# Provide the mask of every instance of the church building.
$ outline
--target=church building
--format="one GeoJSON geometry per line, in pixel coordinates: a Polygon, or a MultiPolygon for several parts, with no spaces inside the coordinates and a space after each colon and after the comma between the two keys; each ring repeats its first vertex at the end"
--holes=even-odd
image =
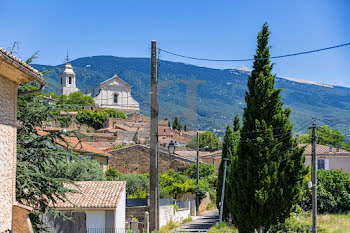
{"type": "Polygon", "coordinates": [[[59,95],[63,94],[68,95],[71,93],[77,92],[79,91],[86,95],[93,97],[96,105],[101,108],[113,108],[128,114],[140,111],[139,107],[139,103],[132,98],[131,93],[131,86],[127,83],[118,77],[116,74],[111,78],[100,83],[98,87],[79,90],[76,86],[76,76],[73,69],[72,65],[68,61],[67,57],[67,63],[63,64],[63,69],[60,75],[60,85],[58,89],[58,93],[59,95]]]}

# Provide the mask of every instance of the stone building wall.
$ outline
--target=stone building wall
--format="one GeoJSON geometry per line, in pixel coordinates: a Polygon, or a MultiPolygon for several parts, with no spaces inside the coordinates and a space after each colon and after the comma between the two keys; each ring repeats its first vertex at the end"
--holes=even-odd
{"type": "MultiPolygon", "coordinates": [[[[137,146],[133,146],[117,150],[115,150],[108,152],[113,156],[109,160],[109,167],[115,167],[119,172],[124,174],[133,173],[140,174],[145,173],[149,173],[150,161],[150,151],[148,147],[139,145],[135,145],[137,146]]],[[[165,172],[171,169],[177,171],[187,167],[193,162],[171,156],[163,152],[159,152],[159,172],[165,172]]]]}
{"type": "Polygon", "coordinates": [[[16,157],[16,125],[17,91],[17,84],[0,76],[0,211],[0,232],[4,232],[11,229],[12,209],[15,198],[15,179],[16,157]]]}

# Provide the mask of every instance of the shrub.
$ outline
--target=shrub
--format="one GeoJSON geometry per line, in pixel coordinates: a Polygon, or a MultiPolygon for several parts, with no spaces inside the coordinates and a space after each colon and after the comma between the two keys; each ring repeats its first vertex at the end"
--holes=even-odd
{"type": "MultiPolygon", "coordinates": [[[[317,170],[318,182],[317,186],[318,212],[321,213],[331,213],[336,214],[341,213],[345,213],[350,211],[350,173],[344,173],[339,170],[317,170]]],[[[308,175],[305,182],[302,194],[303,194],[303,198],[299,205],[305,210],[310,210],[312,205],[311,195],[312,191],[307,186],[307,182],[311,180],[311,176],[308,175]]]]}
{"type": "Polygon", "coordinates": [[[76,114],[76,119],[79,123],[84,124],[85,124],[94,128],[94,129],[98,129],[102,128],[104,122],[109,118],[119,118],[124,119],[126,118],[125,114],[114,109],[106,109],[101,111],[97,111],[97,110],[94,111],[87,109],[78,112],[77,116],[76,114]]]}
{"type": "MultiPolygon", "coordinates": [[[[199,147],[201,148],[205,148],[205,150],[212,152],[218,150],[219,150],[222,145],[222,144],[219,138],[213,133],[209,131],[202,133],[199,134],[199,147]]],[[[197,139],[195,135],[187,145],[187,147],[194,149],[198,148],[197,147],[197,139]]]]}
{"type": "Polygon", "coordinates": [[[110,179],[118,181],[126,181],[126,193],[128,198],[146,198],[148,193],[149,193],[149,174],[121,174],[112,178],[111,179],[111,175],[109,178],[110,179]]]}

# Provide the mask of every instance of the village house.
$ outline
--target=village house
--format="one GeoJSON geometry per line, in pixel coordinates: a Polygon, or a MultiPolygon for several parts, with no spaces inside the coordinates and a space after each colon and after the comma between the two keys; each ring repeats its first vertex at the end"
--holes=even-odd
{"type": "MultiPolygon", "coordinates": [[[[317,144],[316,148],[317,160],[317,168],[319,169],[330,170],[340,170],[344,172],[350,172],[350,151],[345,150],[340,148],[339,146],[334,148],[331,144],[328,146],[317,144]]],[[[311,144],[307,144],[305,148],[305,164],[310,167],[311,167],[312,148],[311,144]]],[[[304,146],[306,145],[302,145],[300,146],[304,146]]]]}
{"type": "Polygon", "coordinates": [[[75,233],[86,232],[96,233],[103,232],[126,232],[125,228],[126,202],[126,181],[76,181],[75,185],[71,184],[65,184],[65,187],[71,189],[78,191],[76,192],[67,194],[67,201],[57,200],[57,203],[50,205],[56,209],[65,212],[68,216],[72,216],[74,222],[60,218],[54,218],[50,215],[44,215],[42,219],[45,225],[51,228],[51,232],[77,232],[75,233]]]}
{"type": "MultiPolygon", "coordinates": [[[[118,172],[125,174],[134,173],[138,174],[149,173],[150,165],[150,147],[143,145],[135,145],[124,148],[110,151],[109,150],[109,154],[111,154],[109,165],[116,168],[118,172]]],[[[164,150],[159,150],[159,172],[166,172],[171,169],[177,171],[182,171],[186,169],[191,164],[196,161],[175,154],[173,155],[169,154],[169,152],[164,150]]]]}
{"type": "MultiPolygon", "coordinates": [[[[103,123],[103,128],[95,131],[97,133],[115,133],[117,138],[117,142],[121,143],[125,143],[134,142],[137,144],[149,144],[150,140],[150,123],[149,118],[141,114],[133,113],[135,114],[128,115],[126,119],[109,119],[103,123]]],[[[171,129],[168,125],[168,120],[159,121],[158,128],[158,139],[160,144],[166,147],[168,143],[172,140],[184,145],[188,143],[192,138],[194,136],[191,136],[185,132],[171,129]]]]}
{"type": "Polygon", "coordinates": [[[17,93],[17,85],[24,82],[35,81],[39,83],[41,87],[39,91],[45,84],[41,74],[30,66],[1,48],[0,49],[0,210],[0,232],[31,232],[32,228],[27,215],[32,209],[16,202],[15,184],[16,176],[17,144],[17,140],[16,136],[17,132],[17,95],[26,94],[30,93],[17,93]]]}

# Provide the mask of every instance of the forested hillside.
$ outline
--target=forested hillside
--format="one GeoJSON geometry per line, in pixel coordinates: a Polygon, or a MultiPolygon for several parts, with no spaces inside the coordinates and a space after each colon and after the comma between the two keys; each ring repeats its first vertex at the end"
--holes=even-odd
{"type": "MultiPolygon", "coordinates": [[[[159,69],[160,95],[159,94],[161,119],[166,117],[171,118],[178,116],[183,120],[192,119],[185,123],[193,128],[212,130],[221,135],[227,124],[232,123],[235,113],[242,113],[245,105],[244,96],[246,89],[247,78],[249,71],[234,69],[214,69],[166,61],[161,61],[159,69]],[[196,104],[197,120],[193,122],[192,118],[186,117],[187,112],[186,86],[189,80],[202,80],[198,83],[196,104]]],[[[350,122],[350,88],[338,87],[328,87],[291,81],[286,79],[276,78],[276,88],[283,88],[282,97],[286,107],[292,108],[292,120],[295,124],[295,132],[305,132],[307,123],[311,122],[312,117],[318,117],[321,124],[327,124],[348,134],[347,127],[343,122],[350,122]]],[[[149,114],[150,62],[149,58],[124,58],[109,56],[94,56],[77,59],[71,62],[77,77],[77,85],[79,89],[83,89],[95,86],[116,74],[132,86],[132,96],[139,102],[142,113],[149,114]]],[[[37,65],[32,65],[40,71],[48,69],[57,68],[51,75],[52,82],[58,83],[58,75],[62,65],[54,66],[37,65]]]]}

